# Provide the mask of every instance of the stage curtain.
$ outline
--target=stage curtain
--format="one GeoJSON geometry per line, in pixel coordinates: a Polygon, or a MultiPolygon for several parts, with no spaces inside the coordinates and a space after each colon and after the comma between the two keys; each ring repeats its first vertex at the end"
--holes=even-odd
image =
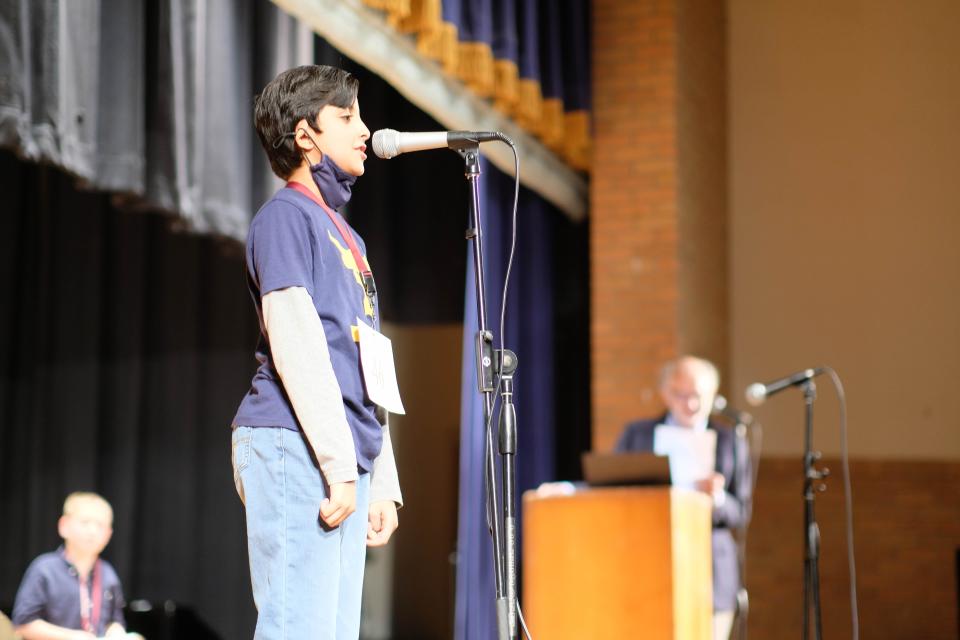
{"type": "Polygon", "coordinates": [[[545,144],[558,153],[562,150],[564,131],[564,97],[562,48],[564,44],[561,21],[561,3],[544,2],[539,4],[538,21],[540,25],[540,35],[538,43],[540,48],[540,77],[543,99],[541,116],[542,122],[539,134],[545,144]]]}
{"type": "Polygon", "coordinates": [[[521,126],[535,134],[540,134],[542,123],[543,98],[541,85],[540,50],[539,46],[540,34],[537,0],[518,0],[517,10],[518,38],[518,71],[519,75],[518,88],[518,104],[515,113],[515,118],[521,126]]]}
{"type": "Polygon", "coordinates": [[[120,211],[110,195],[76,189],[75,179],[54,168],[34,165],[0,150],[0,190],[4,195],[4,233],[0,235],[0,275],[6,284],[0,309],[0,576],[0,608],[9,613],[21,577],[32,557],[58,547],[57,521],[67,493],[88,489],[103,494],[114,507],[114,536],[104,555],[118,570],[128,599],[144,598],[161,608],[167,599],[192,609],[223,638],[251,637],[255,613],[250,592],[243,511],[233,484],[230,463],[229,423],[254,370],[252,351],[259,330],[243,280],[243,252],[234,242],[172,231],[168,214],[120,211]]]}
{"type": "Polygon", "coordinates": [[[494,106],[508,115],[513,114],[519,99],[518,87],[519,75],[518,59],[519,55],[516,0],[493,0],[493,21],[492,50],[494,58],[494,83],[493,88],[494,106]]]}
{"type": "Polygon", "coordinates": [[[564,108],[564,134],[562,153],[569,163],[576,168],[583,170],[589,170],[592,149],[590,119],[591,96],[590,77],[590,16],[588,0],[566,0],[560,4],[562,15],[562,53],[564,108]]]}
{"type": "Polygon", "coordinates": [[[162,2],[147,0],[1,0],[0,9],[0,145],[28,160],[48,162],[81,178],[92,188],[131,194],[147,205],[179,214],[190,229],[243,239],[253,209],[275,187],[251,126],[250,107],[254,93],[282,69],[312,61],[312,33],[265,0],[246,2],[173,0],[162,2]]]}

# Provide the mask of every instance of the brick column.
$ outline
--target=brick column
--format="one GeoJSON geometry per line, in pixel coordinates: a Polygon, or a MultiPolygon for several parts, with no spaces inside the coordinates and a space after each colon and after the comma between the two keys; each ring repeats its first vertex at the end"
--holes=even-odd
{"type": "Polygon", "coordinates": [[[593,4],[593,74],[594,154],[591,181],[591,319],[593,448],[610,449],[626,421],[662,410],[656,391],[657,372],[663,362],[681,352],[693,352],[716,360],[722,371],[726,365],[726,249],[725,82],[723,9],[687,0],[595,0],[593,4]]]}

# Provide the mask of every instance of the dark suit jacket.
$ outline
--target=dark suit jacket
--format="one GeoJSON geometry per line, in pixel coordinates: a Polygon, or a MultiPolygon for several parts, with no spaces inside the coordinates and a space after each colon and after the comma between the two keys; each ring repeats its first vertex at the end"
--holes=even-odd
{"type": "MultiPolygon", "coordinates": [[[[746,443],[739,444],[732,430],[711,421],[707,427],[717,432],[716,471],[724,475],[726,496],[722,505],[713,507],[713,534],[712,538],[714,609],[720,611],[736,610],[736,594],[740,587],[739,566],[736,543],[730,531],[744,525],[749,517],[748,509],[751,486],[751,468],[746,443]],[[738,466],[740,473],[734,473],[738,466]]],[[[653,451],[654,428],[667,420],[665,415],[657,419],[635,421],[627,425],[616,446],[616,451],[653,451]]]]}

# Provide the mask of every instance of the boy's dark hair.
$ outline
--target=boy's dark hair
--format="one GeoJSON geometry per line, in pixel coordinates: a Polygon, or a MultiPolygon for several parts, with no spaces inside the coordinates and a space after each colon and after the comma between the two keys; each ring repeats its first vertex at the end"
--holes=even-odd
{"type": "Polygon", "coordinates": [[[273,172],[282,179],[287,179],[302,162],[302,157],[294,142],[294,126],[303,118],[319,131],[317,120],[319,113],[326,104],[344,108],[351,108],[357,96],[359,81],[350,73],[338,68],[324,65],[307,65],[290,69],[281,73],[265,87],[254,101],[254,123],[261,143],[268,157],[273,172]]]}

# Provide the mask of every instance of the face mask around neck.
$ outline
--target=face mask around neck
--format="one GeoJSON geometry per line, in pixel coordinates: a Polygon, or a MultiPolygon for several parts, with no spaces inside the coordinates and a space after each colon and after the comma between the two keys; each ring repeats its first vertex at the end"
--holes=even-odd
{"type": "Polygon", "coordinates": [[[310,166],[311,175],[321,194],[324,201],[333,209],[337,210],[344,206],[351,198],[353,184],[356,182],[357,178],[341,169],[328,155],[324,154],[321,161],[310,166]]]}
{"type": "MultiPolygon", "coordinates": [[[[313,179],[320,192],[324,202],[334,210],[338,210],[349,202],[352,192],[352,187],[358,178],[342,169],[327,155],[321,152],[322,157],[320,162],[310,165],[310,171],[313,179]]],[[[319,146],[311,135],[307,134],[319,152],[319,146]]]]}

